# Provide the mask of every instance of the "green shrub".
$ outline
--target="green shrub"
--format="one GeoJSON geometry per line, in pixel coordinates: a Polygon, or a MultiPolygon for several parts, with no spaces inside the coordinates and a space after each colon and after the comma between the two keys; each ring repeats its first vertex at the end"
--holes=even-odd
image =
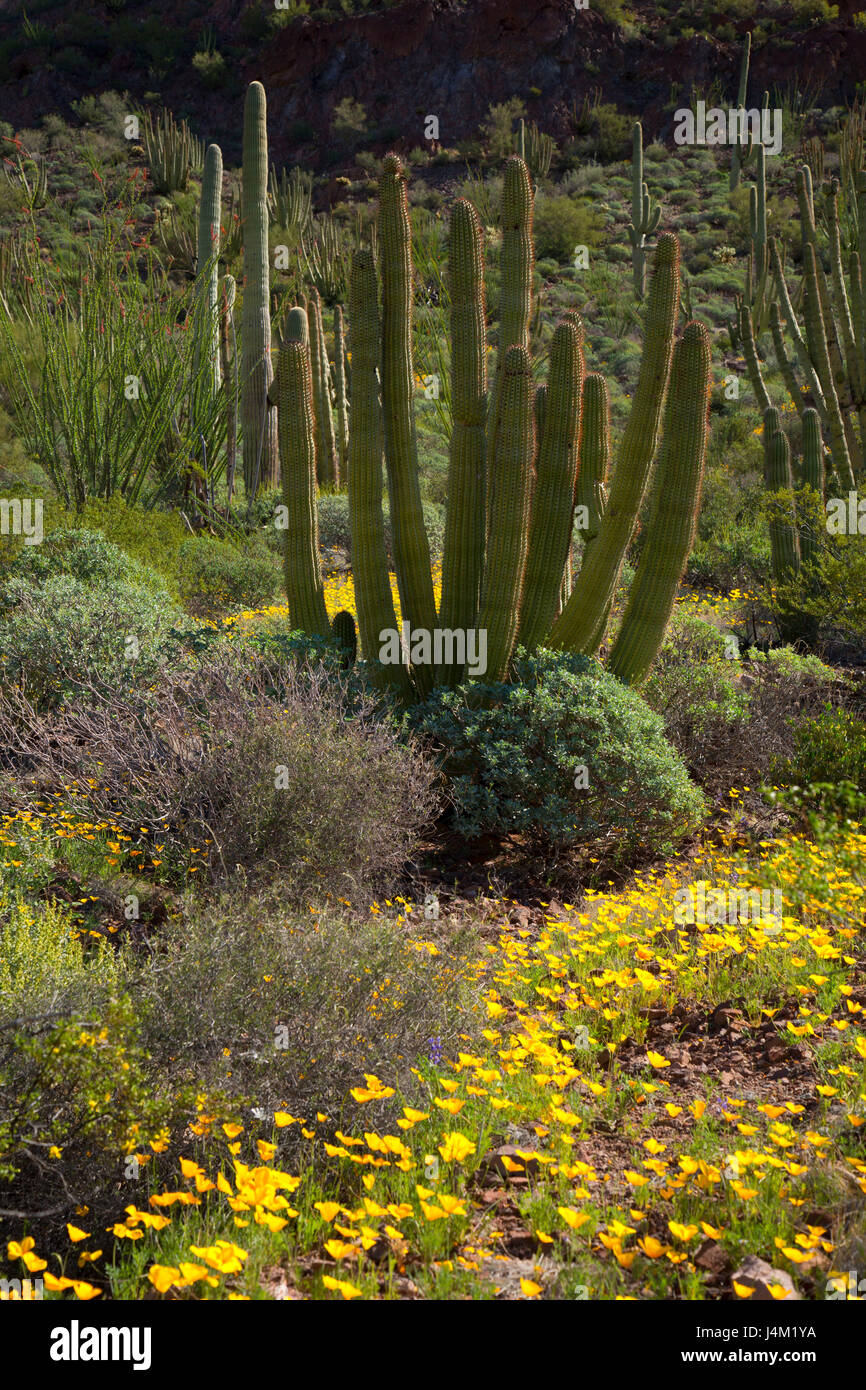
{"type": "Polygon", "coordinates": [[[57,541],[49,536],[41,547],[23,549],[11,574],[0,585],[0,672],[40,708],[55,705],[67,695],[90,684],[108,686],[127,683],[135,677],[152,675],[158,666],[160,649],[177,614],[172,603],[156,577],[93,532],[64,532],[57,541]],[[47,548],[56,545],[54,558],[47,548]]]}
{"type": "Polygon", "coordinates": [[[272,599],[280,581],[278,566],[269,552],[239,551],[229,544],[207,536],[188,538],[180,548],[178,558],[178,585],[180,595],[185,607],[199,616],[212,616],[227,609],[260,607],[272,599]]]}
{"type": "Polygon", "coordinates": [[[482,137],[488,149],[490,157],[497,162],[505,159],[513,152],[514,146],[513,130],[516,122],[525,115],[525,105],[521,98],[513,96],[503,103],[491,105],[480,127],[482,137]]]}
{"type": "Polygon", "coordinates": [[[543,651],[532,657],[522,653],[516,662],[514,683],[493,685],[478,682],[457,691],[437,690],[409,716],[411,724],[440,747],[453,801],[455,828],[468,837],[516,832],[529,836],[542,852],[560,850],[581,843],[616,858],[651,849],[657,852],[699,824],[704,799],[690,781],[679,757],[665,740],[662,721],[635,692],[624,686],[597,663],[581,657],[543,651]]]}
{"type": "Polygon", "coordinates": [[[706,769],[707,764],[730,752],[733,745],[741,739],[749,713],[749,697],[739,683],[740,665],[736,641],[726,636],[711,624],[695,616],[677,611],[649,677],[641,692],[649,704],[664,720],[667,736],[692,770],[706,769]]]}
{"type": "Polygon", "coordinates": [[[533,225],[536,254],[539,262],[548,256],[560,263],[571,262],[577,245],[594,246],[598,239],[598,227],[597,218],[585,204],[578,203],[566,196],[552,195],[538,195],[535,205],[533,225]]]}
{"type": "Polygon", "coordinates": [[[801,721],[794,730],[794,752],[790,759],[774,764],[774,774],[781,782],[811,785],[816,784],[845,783],[853,785],[861,792],[866,792],[866,721],[849,709],[828,707],[819,716],[801,721]]]}

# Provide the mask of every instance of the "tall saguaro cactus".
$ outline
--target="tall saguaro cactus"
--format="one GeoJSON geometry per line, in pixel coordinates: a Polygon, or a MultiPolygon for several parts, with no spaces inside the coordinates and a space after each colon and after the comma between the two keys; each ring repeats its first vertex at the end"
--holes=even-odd
{"type": "MultiPolygon", "coordinates": [[[[418,470],[417,441],[413,407],[414,387],[412,336],[412,290],[411,235],[405,177],[399,156],[389,153],[384,160],[380,184],[379,243],[382,284],[382,342],[381,371],[385,450],[395,557],[403,618],[413,627],[432,633],[438,625],[431,572],[429,543],[424,525],[418,470]]],[[[432,667],[419,672],[420,685],[428,690],[432,685],[432,667]]]]}
{"type": "Polygon", "coordinates": [[[202,355],[210,362],[213,394],[219,391],[221,379],[219,340],[220,319],[219,306],[219,267],[221,204],[221,190],[223,170],[222,154],[219,145],[212,144],[206,149],[198,223],[197,249],[198,303],[201,320],[199,325],[195,367],[197,375],[202,355]]]}
{"type": "Polygon", "coordinates": [[[643,175],[643,135],[641,122],[635,121],[633,128],[632,178],[632,219],[627,228],[632,248],[632,257],[634,288],[637,299],[643,301],[646,289],[646,259],[647,237],[653,234],[658,227],[661,216],[661,206],[653,201],[643,175]]]}
{"type": "Polygon", "coordinates": [[[242,390],[243,470],[248,499],[252,499],[260,485],[275,486],[279,478],[276,419],[268,407],[268,391],[272,382],[269,261],[268,256],[268,159],[266,97],[262,83],[252,82],[248,87],[244,110],[242,211],[243,217],[244,278],[242,321],[242,390]]]}

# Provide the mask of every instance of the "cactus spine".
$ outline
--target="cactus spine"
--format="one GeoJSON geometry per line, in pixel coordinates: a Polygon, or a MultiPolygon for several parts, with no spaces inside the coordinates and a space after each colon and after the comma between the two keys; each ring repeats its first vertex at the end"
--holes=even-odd
{"type": "Polygon", "coordinates": [[[330,630],[325,604],[319,557],[316,491],[312,380],[309,350],[304,342],[289,340],[284,343],[279,355],[275,392],[278,401],[279,444],[284,500],[288,515],[288,524],[284,534],[284,559],[286,588],[292,625],[311,636],[328,634],[330,630]]]}
{"type": "Polygon", "coordinates": [[[647,673],[663,639],[695,533],[708,434],[707,425],[710,378],[710,347],[707,329],[696,321],[688,324],[675,348],[664,425],[664,440],[654,485],[651,516],[623,620],[608,663],[611,670],[628,684],[639,683],[647,673]]]}
{"type": "MultiPolygon", "coordinates": [[[[424,525],[418,471],[417,442],[413,407],[414,385],[412,342],[412,290],[411,235],[404,171],[397,155],[386,155],[380,182],[379,243],[382,284],[382,347],[381,370],[385,449],[395,558],[403,619],[416,628],[432,633],[437,625],[428,540],[424,525]]],[[[418,673],[419,686],[428,691],[432,684],[432,667],[421,668],[418,673]]]]}
{"type": "Polygon", "coordinates": [[[658,227],[661,215],[661,207],[651,199],[648,188],[643,176],[643,135],[641,122],[635,121],[633,128],[632,178],[632,219],[627,228],[632,250],[634,288],[637,299],[642,301],[646,291],[646,238],[654,233],[658,227]]]}
{"type": "Polygon", "coordinates": [[[218,145],[210,144],[205,156],[198,224],[197,255],[197,271],[199,279],[199,312],[201,317],[194,371],[197,377],[202,356],[209,362],[213,393],[219,392],[221,377],[219,339],[219,274],[221,191],[223,164],[221,151],[218,145]]]}
{"type": "Polygon", "coordinates": [[[279,476],[276,421],[267,404],[268,391],[272,382],[267,193],[268,167],[266,101],[264,89],[258,81],[248,86],[245,104],[243,142],[243,215],[244,283],[242,322],[242,384],[243,470],[248,499],[254,498],[260,484],[276,486],[279,476]]]}

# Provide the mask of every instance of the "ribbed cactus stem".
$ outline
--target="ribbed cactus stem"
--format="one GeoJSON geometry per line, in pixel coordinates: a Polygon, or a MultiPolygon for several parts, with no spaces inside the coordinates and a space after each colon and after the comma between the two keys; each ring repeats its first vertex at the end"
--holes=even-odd
{"type": "MultiPolygon", "coordinates": [[[[740,69],[737,100],[738,109],[745,108],[747,93],[750,55],[751,51],[751,33],[747,33],[744,38],[743,50],[740,69]]],[[[739,143],[733,146],[729,185],[732,192],[739,186],[741,168],[741,155],[739,143]]]]}
{"type": "Polygon", "coordinates": [[[660,423],[671,361],[675,325],[679,302],[679,246],[675,236],[664,232],[658,239],[645,316],[645,344],[631,409],[622,439],[606,512],[598,536],[587,554],[568,603],[553,628],[548,645],[588,653],[596,649],[591,644],[598,639],[599,627],[613,600],[624,559],[646,489],[659,438],[660,423]]]}
{"type": "Polygon", "coordinates": [[[337,449],[340,485],[344,485],[347,474],[349,423],[349,415],[346,384],[345,357],[345,330],[342,306],[337,304],[334,309],[334,385],[335,389],[337,449]]]}
{"type": "MultiPolygon", "coordinates": [[[[774,580],[779,582],[801,567],[793,497],[775,500],[769,526],[771,549],[771,567],[774,580]]],[[[792,494],[793,488],[790,448],[782,427],[778,409],[772,408],[764,412],[764,480],[767,491],[772,494],[782,491],[792,494]]]]}
{"type": "MultiPolygon", "coordinates": [[[[419,478],[415,416],[412,338],[412,287],[411,234],[405,177],[399,156],[389,153],[384,159],[380,187],[379,244],[382,285],[382,394],[385,448],[395,562],[403,617],[413,629],[422,629],[431,634],[438,626],[431,570],[429,544],[424,524],[419,478]]],[[[415,677],[421,692],[431,689],[434,669],[421,667],[415,677]]]]}
{"type": "Polygon", "coordinates": [[[346,610],[341,610],[336,613],[331,626],[331,633],[335,643],[342,654],[344,669],[350,669],[354,666],[357,658],[357,631],[355,621],[351,613],[346,610]]]}
{"type": "Polygon", "coordinates": [[[309,322],[306,308],[299,306],[293,306],[287,314],[283,331],[283,342],[294,341],[304,343],[309,349],[310,343],[309,322]]]}
{"type": "Polygon", "coordinates": [[[236,282],[233,276],[226,274],[223,278],[220,300],[220,342],[223,388],[226,394],[226,464],[227,506],[231,504],[236,474],[239,401],[237,347],[233,312],[236,296],[236,282]]]}
{"type": "Polygon", "coordinates": [[[510,346],[529,347],[529,334],[532,306],[532,281],[534,265],[534,252],[532,236],[533,193],[527,165],[523,159],[516,155],[507,159],[504,171],[501,210],[500,288],[497,363],[488,411],[487,448],[488,465],[493,456],[494,434],[499,416],[498,404],[503,362],[510,346]]]}
{"type": "Polygon", "coordinates": [[[578,518],[586,523],[581,528],[585,557],[588,548],[598,535],[607,504],[606,484],[611,464],[610,400],[606,379],[599,373],[588,373],[583,380],[578,481],[575,497],[578,518]]]}
{"type": "Polygon", "coordinates": [[[198,222],[197,251],[197,269],[200,319],[194,370],[197,376],[203,358],[208,364],[213,393],[219,392],[221,377],[219,334],[220,319],[219,296],[219,271],[221,200],[223,165],[220,147],[214,143],[207,147],[204,164],[198,222]]]}
{"type": "Polygon", "coordinates": [[[514,345],[505,355],[499,401],[500,418],[495,431],[494,455],[490,462],[489,475],[491,493],[488,556],[478,628],[487,635],[487,680],[497,682],[506,679],[517,635],[527,556],[533,485],[534,434],[531,366],[527,348],[514,345]]]}
{"type": "Polygon", "coordinates": [[[279,355],[275,393],[278,401],[279,441],[284,502],[289,517],[284,536],[285,583],[292,625],[311,636],[329,634],[330,628],[325,603],[319,555],[315,468],[314,425],[311,370],[309,352],[304,342],[291,341],[284,343],[279,355]]]}
{"type": "Polygon", "coordinates": [[[830,359],[825,321],[822,309],[815,249],[809,240],[803,246],[804,262],[804,317],[807,341],[825,403],[833,462],[841,482],[853,490],[855,484],[843,419],[830,359]]]}
{"type": "MultiPolygon", "coordinates": [[[[443,630],[464,631],[473,627],[478,608],[485,549],[486,481],[486,395],[487,387],[483,233],[477,212],[467,200],[459,199],[453,208],[450,226],[451,351],[453,428],[449,453],[448,498],[444,543],[440,623],[443,630]]],[[[455,667],[437,673],[443,683],[457,683],[463,674],[455,667]]]]}
{"type": "Polygon", "coordinates": [[[348,454],[348,494],[352,561],[361,649],[379,684],[394,687],[406,697],[411,689],[405,666],[377,664],[389,631],[397,631],[397,622],[390,584],[383,518],[383,478],[382,473],[383,435],[378,372],[380,353],[380,331],[377,278],[373,254],[368,248],[354,252],[350,277],[349,330],[351,353],[352,418],[348,454]]]}
{"type": "MultiPolygon", "coordinates": [[[[802,419],[803,445],[803,463],[802,484],[816,492],[822,516],[824,512],[825,480],[824,451],[821,430],[820,417],[815,409],[809,408],[804,411],[802,419]]],[[[805,565],[816,559],[818,549],[814,525],[809,517],[801,522],[799,530],[801,561],[805,565]]]]}
{"type": "Polygon", "coordinates": [[[316,420],[317,474],[319,485],[323,490],[334,491],[338,484],[336,443],[328,378],[328,362],[325,342],[321,298],[314,288],[308,299],[309,313],[310,349],[313,378],[313,396],[316,420]]]}
{"type": "Polygon", "coordinates": [[[279,476],[276,418],[267,405],[267,396],[272,380],[267,197],[268,164],[266,100],[262,83],[252,82],[248,87],[245,104],[243,140],[243,192],[244,284],[242,322],[242,389],[243,469],[248,498],[253,498],[259,485],[276,486],[279,476]]]}
{"type": "Polygon", "coordinates": [[[530,648],[543,643],[557,616],[563,575],[571,546],[575,489],[577,481],[581,398],[584,370],[582,347],[583,332],[573,322],[563,321],[557,327],[552,338],[542,434],[537,453],[537,473],[531,519],[522,611],[518,642],[530,648]]]}
{"type": "Polygon", "coordinates": [[[707,446],[707,422],[710,379],[710,342],[706,326],[694,321],[688,324],[675,348],[664,425],[664,439],[654,485],[650,520],[622,623],[609,660],[609,669],[629,684],[637,684],[645,678],[662,643],[695,534],[707,446]]]}

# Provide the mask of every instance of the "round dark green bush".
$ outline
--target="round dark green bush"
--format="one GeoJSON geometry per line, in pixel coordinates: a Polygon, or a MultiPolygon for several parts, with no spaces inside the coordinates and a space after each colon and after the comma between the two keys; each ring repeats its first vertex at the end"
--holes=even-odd
{"type": "Polygon", "coordinates": [[[438,746],[450,784],[455,828],[468,838],[515,832],[528,836],[540,850],[560,850],[579,843],[597,847],[605,858],[622,859],[636,852],[665,852],[700,823],[705,801],[666,739],[662,720],[644,701],[596,662],[583,657],[540,650],[535,656],[519,652],[511,684],[488,684],[478,681],[455,691],[437,690],[408,716],[410,723],[438,746]]]}

